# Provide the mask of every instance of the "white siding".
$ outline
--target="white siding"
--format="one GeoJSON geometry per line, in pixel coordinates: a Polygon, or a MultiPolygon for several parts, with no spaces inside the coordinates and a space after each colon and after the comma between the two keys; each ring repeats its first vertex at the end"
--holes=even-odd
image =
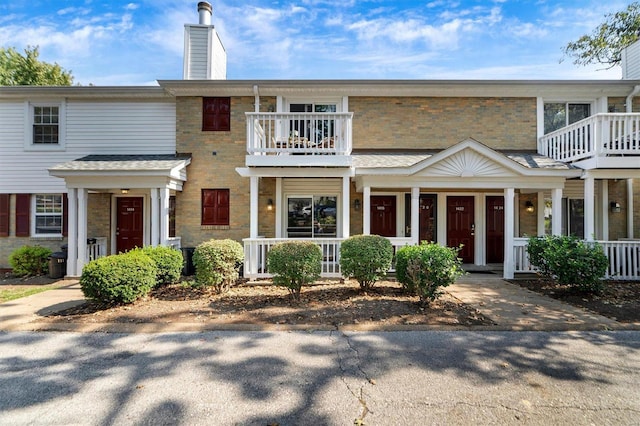
{"type": "Polygon", "coordinates": [[[188,72],[187,79],[207,79],[208,59],[209,55],[208,48],[209,30],[211,28],[191,26],[188,29],[188,61],[187,68],[188,72]]]}
{"type": "Polygon", "coordinates": [[[68,100],[66,106],[66,142],[65,149],[61,151],[24,151],[25,116],[24,102],[0,103],[0,193],[66,192],[63,179],[51,177],[46,170],[51,166],[92,154],[175,154],[175,128],[176,118],[174,102],[132,102],[78,101],[68,100]]]}
{"type": "Polygon", "coordinates": [[[630,45],[623,50],[622,55],[622,79],[640,79],[640,41],[636,41],[636,42],[630,45]]]}
{"type": "Polygon", "coordinates": [[[342,179],[314,179],[308,178],[306,179],[283,179],[283,191],[285,195],[314,195],[335,194],[340,196],[342,192],[342,179]]]}

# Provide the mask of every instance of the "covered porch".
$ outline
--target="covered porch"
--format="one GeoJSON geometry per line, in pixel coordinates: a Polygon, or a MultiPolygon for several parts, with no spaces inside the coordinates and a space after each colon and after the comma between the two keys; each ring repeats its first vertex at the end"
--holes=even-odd
{"type": "Polygon", "coordinates": [[[69,162],[57,165],[49,169],[50,175],[65,179],[68,197],[68,245],[67,276],[74,277],[80,276],[84,265],[91,260],[110,254],[126,251],[136,247],[163,245],[180,248],[180,237],[175,235],[175,217],[172,218],[172,198],[176,191],[181,191],[186,178],[186,168],[190,162],[190,156],[160,155],[91,155],[69,162]]]}

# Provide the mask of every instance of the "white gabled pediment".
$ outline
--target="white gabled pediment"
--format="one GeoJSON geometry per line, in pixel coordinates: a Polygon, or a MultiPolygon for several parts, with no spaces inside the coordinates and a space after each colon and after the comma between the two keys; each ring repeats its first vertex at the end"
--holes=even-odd
{"type": "Polygon", "coordinates": [[[465,178],[476,177],[508,177],[517,175],[513,170],[509,169],[490,158],[481,154],[471,148],[467,148],[451,155],[417,172],[416,175],[420,176],[461,177],[465,178]]]}

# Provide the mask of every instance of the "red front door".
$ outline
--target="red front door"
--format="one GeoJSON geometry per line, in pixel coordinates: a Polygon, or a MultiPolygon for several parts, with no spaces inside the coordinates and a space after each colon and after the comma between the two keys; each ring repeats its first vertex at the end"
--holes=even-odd
{"type": "Polygon", "coordinates": [[[475,237],[474,212],[474,197],[470,196],[447,196],[447,246],[452,247],[456,247],[463,246],[458,255],[464,263],[474,263],[474,241],[475,237]]]}
{"type": "Polygon", "coordinates": [[[504,260],[504,196],[488,196],[486,200],[487,256],[487,263],[502,263],[504,260]]]}
{"type": "Polygon", "coordinates": [[[370,232],[371,234],[389,237],[396,237],[396,196],[371,196],[371,209],[370,232]]]}
{"type": "Polygon", "coordinates": [[[143,197],[119,197],[117,201],[116,248],[117,252],[124,252],[134,248],[143,246],[143,197]]]}

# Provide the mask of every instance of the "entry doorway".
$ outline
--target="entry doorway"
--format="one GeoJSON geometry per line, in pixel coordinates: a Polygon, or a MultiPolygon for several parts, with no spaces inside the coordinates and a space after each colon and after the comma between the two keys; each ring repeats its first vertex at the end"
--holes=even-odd
{"type": "Polygon", "coordinates": [[[474,253],[475,227],[474,219],[475,215],[474,208],[474,196],[447,196],[447,246],[452,247],[458,247],[462,244],[462,247],[458,254],[464,263],[475,263],[474,253]]]}
{"type": "Polygon", "coordinates": [[[142,247],[144,234],[143,229],[143,197],[117,197],[116,226],[116,253],[125,252],[137,247],[142,247]]]}
{"type": "Polygon", "coordinates": [[[486,196],[486,259],[487,263],[504,263],[504,196],[486,196]]]}
{"type": "Polygon", "coordinates": [[[371,196],[370,234],[388,237],[396,237],[396,196],[371,196]]]}

